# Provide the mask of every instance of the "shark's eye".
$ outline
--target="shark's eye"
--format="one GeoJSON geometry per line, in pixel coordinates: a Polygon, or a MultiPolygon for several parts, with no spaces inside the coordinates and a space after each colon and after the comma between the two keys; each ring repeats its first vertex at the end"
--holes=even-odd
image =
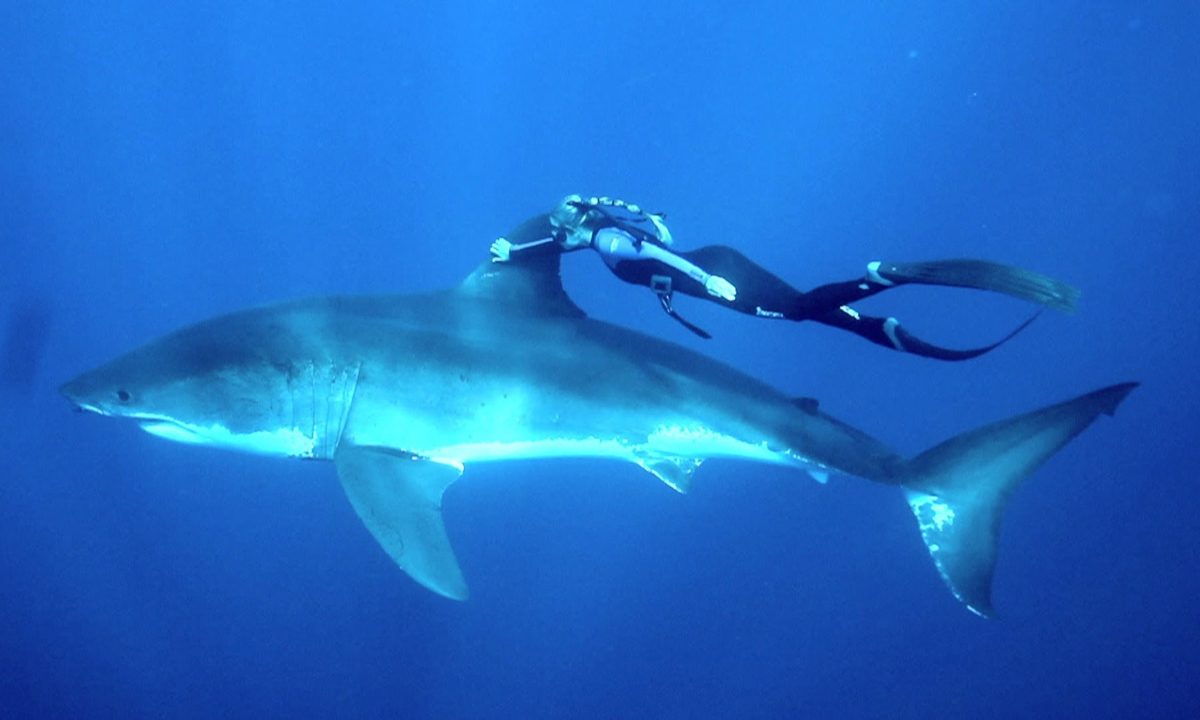
{"type": "Polygon", "coordinates": [[[126,402],[130,400],[130,393],[123,389],[122,390],[118,390],[116,394],[119,401],[126,402]]]}

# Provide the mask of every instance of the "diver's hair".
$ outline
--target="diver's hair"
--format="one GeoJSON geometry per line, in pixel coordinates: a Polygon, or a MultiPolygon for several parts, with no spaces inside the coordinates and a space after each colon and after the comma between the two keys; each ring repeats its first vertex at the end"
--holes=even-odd
{"type": "Polygon", "coordinates": [[[563,198],[550,213],[550,217],[553,224],[557,227],[562,227],[567,224],[576,225],[582,225],[588,213],[589,212],[580,209],[574,204],[583,200],[579,195],[571,194],[563,198]]]}

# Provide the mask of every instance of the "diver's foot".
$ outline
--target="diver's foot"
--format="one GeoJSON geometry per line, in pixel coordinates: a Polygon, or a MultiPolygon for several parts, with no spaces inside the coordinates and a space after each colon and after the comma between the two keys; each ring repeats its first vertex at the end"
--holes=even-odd
{"type": "Polygon", "coordinates": [[[867,270],[866,280],[871,283],[877,284],[886,287],[896,286],[896,282],[883,276],[880,272],[882,263],[878,261],[868,263],[867,270]]]}

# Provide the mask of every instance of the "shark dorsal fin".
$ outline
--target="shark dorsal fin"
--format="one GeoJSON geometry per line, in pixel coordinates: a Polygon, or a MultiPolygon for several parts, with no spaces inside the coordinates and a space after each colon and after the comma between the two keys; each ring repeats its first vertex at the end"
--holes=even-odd
{"type": "Polygon", "coordinates": [[[563,315],[573,317],[586,316],[566,294],[563,288],[560,274],[561,250],[557,242],[543,243],[554,234],[555,229],[548,214],[542,214],[529,219],[510,232],[507,239],[519,244],[530,244],[537,247],[520,252],[513,260],[501,263],[485,261],[456,289],[457,293],[499,304],[510,310],[521,310],[531,313],[563,315]]]}
{"type": "Polygon", "coordinates": [[[554,314],[575,317],[585,317],[585,313],[572,301],[563,288],[560,273],[561,254],[551,253],[545,255],[501,263],[486,261],[461,283],[455,292],[505,306],[511,309],[521,309],[531,313],[554,314]]]}

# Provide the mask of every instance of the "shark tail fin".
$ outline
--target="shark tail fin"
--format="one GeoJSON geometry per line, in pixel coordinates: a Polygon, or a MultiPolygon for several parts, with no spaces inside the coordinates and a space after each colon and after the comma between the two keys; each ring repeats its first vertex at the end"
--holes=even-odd
{"type": "Polygon", "coordinates": [[[1115,385],[959,435],[913,458],[904,466],[902,483],[928,549],[949,590],[972,611],[987,618],[993,615],[991,588],[1001,516],[1010,496],[1026,477],[1102,414],[1110,415],[1138,383],[1115,385]]]}

